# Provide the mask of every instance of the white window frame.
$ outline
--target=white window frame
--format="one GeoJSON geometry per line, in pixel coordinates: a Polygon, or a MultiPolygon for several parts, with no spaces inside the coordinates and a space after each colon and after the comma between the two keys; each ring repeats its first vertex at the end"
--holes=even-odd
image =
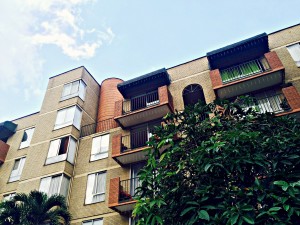
{"type": "Polygon", "coordinates": [[[82,115],[82,110],[79,106],[75,105],[70,107],[69,107],[58,110],[57,113],[54,129],[54,130],[62,128],[68,126],[72,125],[78,129],[79,131],[80,129],[80,127],[82,115]],[[71,115],[72,119],[67,117],[71,115]],[[64,121],[59,121],[59,120],[63,120],[64,121]]]}
{"type": "Polygon", "coordinates": [[[110,136],[109,134],[105,134],[105,135],[98,136],[93,138],[92,141],[92,147],[90,161],[93,161],[105,158],[109,157],[108,156],[109,146],[109,142],[110,136]]]}
{"type": "Polygon", "coordinates": [[[14,193],[11,193],[3,195],[3,201],[7,201],[12,200],[12,199],[16,194],[16,192],[12,192],[14,193]]]}
{"type": "Polygon", "coordinates": [[[105,171],[101,171],[103,172],[92,173],[94,174],[89,174],[87,177],[87,184],[86,193],[85,204],[90,204],[100,202],[104,202],[105,200],[106,184],[107,172],[105,171]],[[105,190],[101,192],[96,192],[97,188],[98,190],[99,185],[101,185],[101,189],[105,190]],[[98,183],[99,179],[100,176],[104,176],[101,178],[105,181],[102,183],[98,183]],[[96,198],[101,197],[98,199],[96,198]]]}
{"type": "Polygon", "coordinates": [[[75,97],[80,97],[84,102],[86,90],[87,85],[86,84],[83,80],[77,80],[64,84],[64,85],[61,97],[61,101],[62,101],[75,97]],[[68,90],[69,88],[69,92],[68,90]],[[79,84],[76,84],[77,83],[79,84]]]}
{"type": "Polygon", "coordinates": [[[66,160],[72,164],[74,164],[75,157],[77,145],[76,143],[77,143],[76,139],[71,136],[66,136],[50,141],[50,143],[47,157],[46,161],[46,165],[54,163],[59,162],[66,160]],[[61,145],[61,141],[63,138],[67,138],[69,139],[66,153],[62,154],[59,154],[59,150],[61,145]]]}
{"type": "Polygon", "coordinates": [[[69,192],[70,178],[64,174],[57,174],[55,175],[50,176],[42,178],[41,178],[39,190],[40,192],[44,192],[49,197],[55,194],[59,194],[67,198],[68,192],[69,192]],[[57,187],[57,191],[53,192],[54,193],[49,193],[51,190],[51,188],[54,189],[54,181],[53,183],[54,178],[58,178],[59,179],[59,183],[55,185],[59,185],[57,187]],[[64,186],[63,187],[63,182],[66,185],[64,186]]]}
{"type": "Polygon", "coordinates": [[[96,224],[95,222],[99,222],[100,220],[100,225],[103,225],[103,218],[98,218],[100,219],[95,219],[83,221],[82,224],[83,225],[98,225],[98,223],[96,224]]]}
{"type": "Polygon", "coordinates": [[[23,149],[24,148],[29,147],[32,139],[35,128],[36,127],[31,127],[33,128],[29,128],[25,130],[24,129],[23,138],[26,133],[27,135],[27,139],[25,141],[21,141],[19,149],[23,149]]]}
{"type": "Polygon", "coordinates": [[[300,68],[300,43],[297,43],[287,46],[287,50],[288,50],[291,56],[295,62],[298,68],[299,66],[300,68]]]}
{"type": "Polygon", "coordinates": [[[24,165],[26,161],[26,157],[23,157],[15,160],[13,168],[10,175],[8,183],[9,182],[13,182],[19,180],[21,176],[24,166],[24,165]],[[17,161],[19,161],[18,164],[17,168],[14,169],[15,165],[16,165],[17,161]]]}

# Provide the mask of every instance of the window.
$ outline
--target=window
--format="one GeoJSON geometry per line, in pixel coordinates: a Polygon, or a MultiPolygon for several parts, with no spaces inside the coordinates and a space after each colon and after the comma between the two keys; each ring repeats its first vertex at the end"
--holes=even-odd
{"type": "Polygon", "coordinates": [[[103,219],[93,219],[95,220],[83,221],[82,225],[103,225],[103,219]]]}
{"type": "Polygon", "coordinates": [[[78,129],[80,129],[80,127],[82,111],[78,106],[74,106],[72,107],[66,108],[58,111],[54,129],[57,129],[71,125],[73,125],[78,129]]]}
{"type": "Polygon", "coordinates": [[[30,146],[30,144],[33,134],[35,128],[31,128],[26,130],[25,129],[21,143],[19,148],[21,149],[26,147],[30,146]]]}
{"type": "Polygon", "coordinates": [[[287,48],[293,59],[298,67],[300,67],[300,43],[298,43],[288,46],[287,47],[287,48]]]}
{"type": "Polygon", "coordinates": [[[12,198],[16,195],[15,191],[14,193],[7,194],[3,196],[3,201],[7,201],[12,200],[12,198]]]}
{"type": "Polygon", "coordinates": [[[101,173],[97,173],[88,175],[87,184],[86,195],[85,204],[89,204],[104,201],[105,199],[106,179],[106,172],[99,172],[101,173]]]}
{"type": "Polygon", "coordinates": [[[76,149],[76,143],[75,139],[70,136],[69,136],[54,140],[50,142],[50,145],[47,158],[46,160],[46,164],[49,164],[58,162],[66,160],[72,164],[74,164],[75,155],[76,149]]]}
{"type": "Polygon", "coordinates": [[[26,160],[26,157],[25,157],[15,160],[14,166],[9,179],[9,182],[11,182],[19,180],[22,173],[23,168],[26,160]]]}
{"type": "Polygon", "coordinates": [[[70,178],[66,176],[63,174],[58,174],[60,175],[49,176],[51,177],[46,177],[41,179],[39,191],[46,193],[49,196],[51,196],[55,194],[59,194],[64,196],[67,197],[70,178]]]}
{"type": "Polygon", "coordinates": [[[205,103],[205,99],[204,94],[202,88],[199,84],[191,84],[184,88],[182,95],[183,95],[184,106],[186,107],[188,105],[195,105],[199,100],[205,103]]]}
{"type": "Polygon", "coordinates": [[[91,159],[90,160],[92,161],[100,159],[107,158],[108,157],[109,141],[109,134],[107,134],[105,135],[93,138],[92,147],[91,155],[91,159]]]}
{"type": "Polygon", "coordinates": [[[65,100],[70,98],[78,96],[83,100],[84,100],[85,96],[86,85],[82,80],[78,80],[64,85],[63,91],[62,93],[61,100],[65,100]]]}

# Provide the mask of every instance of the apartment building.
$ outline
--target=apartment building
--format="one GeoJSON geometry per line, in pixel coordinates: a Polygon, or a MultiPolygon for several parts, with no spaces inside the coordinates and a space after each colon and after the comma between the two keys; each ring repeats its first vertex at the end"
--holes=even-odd
{"type": "Polygon", "coordinates": [[[163,116],[175,110],[182,110],[187,104],[193,104],[199,100],[209,103],[217,98],[233,100],[239,95],[252,95],[255,100],[253,104],[260,112],[274,112],[278,116],[291,115],[300,119],[300,24],[268,34],[264,33],[210,52],[206,56],[166,69],[160,69],[127,81],[117,78],[110,78],[103,80],[100,85],[83,66],[49,78],[49,82],[40,111],[12,121],[6,121],[0,124],[0,199],[8,199],[16,193],[27,193],[34,189],[42,191],[50,195],[57,193],[66,196],[72,217],[72,224],[103,225],[136,224],[130,216],[135,204],[135,189],[139,186],[138,173],[145,163],[147,146],[146,142],[151,135],[154,126],[159,125],[163,116]]]}

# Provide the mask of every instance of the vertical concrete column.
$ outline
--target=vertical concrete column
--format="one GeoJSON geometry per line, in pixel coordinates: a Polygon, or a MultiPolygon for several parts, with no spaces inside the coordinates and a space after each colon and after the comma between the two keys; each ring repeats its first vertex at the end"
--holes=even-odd
{"type": "Polygon", "coordinates": [[[297,90],[294,86],[290,86],[290,87],[283,88],[282,91],[288,102],[292,110],[299,109],[300,109],[300,95],[297,90]]]}
{"type": "Polygon", "coordinates": [[[109,195],[109,200],[108,204],[110,208],[111,207],[117,205],[119,201],[120,183],[120,178],[118,177],[116,178],[114,178],[110,180],[109,195]]]}

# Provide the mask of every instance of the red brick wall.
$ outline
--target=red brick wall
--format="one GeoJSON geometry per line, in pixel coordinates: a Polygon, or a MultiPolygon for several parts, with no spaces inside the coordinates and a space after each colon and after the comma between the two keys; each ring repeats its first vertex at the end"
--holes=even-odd
{"type": "Polygon", "coordinates": [[[1,140],[0,141],[0,164],[4,163],[6,156],[10,146],[1,140]]]}
{"type": "Polygon", "coordinates": [[[282,67],[283,67],[283,65],[276,52],[269,52],[264,55],[268,62],[272,70],[282,67]]]}
{"type": "Polygon", "coordinates": [[[283,88],[282,91],[286,98],[289,104],[292,109],[292,110],[299,109],[300,109],[300,95],[294,86],[289,86],[291,87],[283,88]]]}
{"type": "Polygon", "coordinates": [[[124,82],[120,79],[116,78],[110,78],[105,80],[104,80],[101,85],[100,94],[99,104],[98,113],[98,120],[96,121],[101,121],[115,117],[114,116],[115,109],[115,105],[114,103],[118,101],[123,99],[122,95],[120,93],[117,88],[117,84],[124,82]]]}
{"type": "Polygon", "coordinates": [[[216,70],[212,70],[208,73],[210,73],[210,78],[212,83],[212,87],[214,88],[218,86],[222,85],[222,81],[219,69],[214,69],[216,70]]]}
{"type": "Polygon", "coordinates": [[[124,100],[119,100],[121,101],[116,101],[115,104],[114,117],[122,116],[123,101],[124,100]]]}
{"type": "Polygon", "coordinates": [[[109,201],[108,205],[110,206],[114,206],[114,205],[118,204],[119,198],[119,190],[120,192],[119,188],[120,178],[118,177],[116,178],[114,178],[110,180],[109,195],[109,201]]]}
{"type": "Polygon", "coordinates": [[[115,156],[119,155],[121,151],[121,134],[117,134],[119,135],[114,135],[112,138],[112,157],[115,156]]]}
{"type": "Polygon", "coordinates": [[[168,103],[168,89],[166,85],[165,85],[163,86],[162,86],[158,88],[158,92],[160,104],[167,103],[168,103]]]}

